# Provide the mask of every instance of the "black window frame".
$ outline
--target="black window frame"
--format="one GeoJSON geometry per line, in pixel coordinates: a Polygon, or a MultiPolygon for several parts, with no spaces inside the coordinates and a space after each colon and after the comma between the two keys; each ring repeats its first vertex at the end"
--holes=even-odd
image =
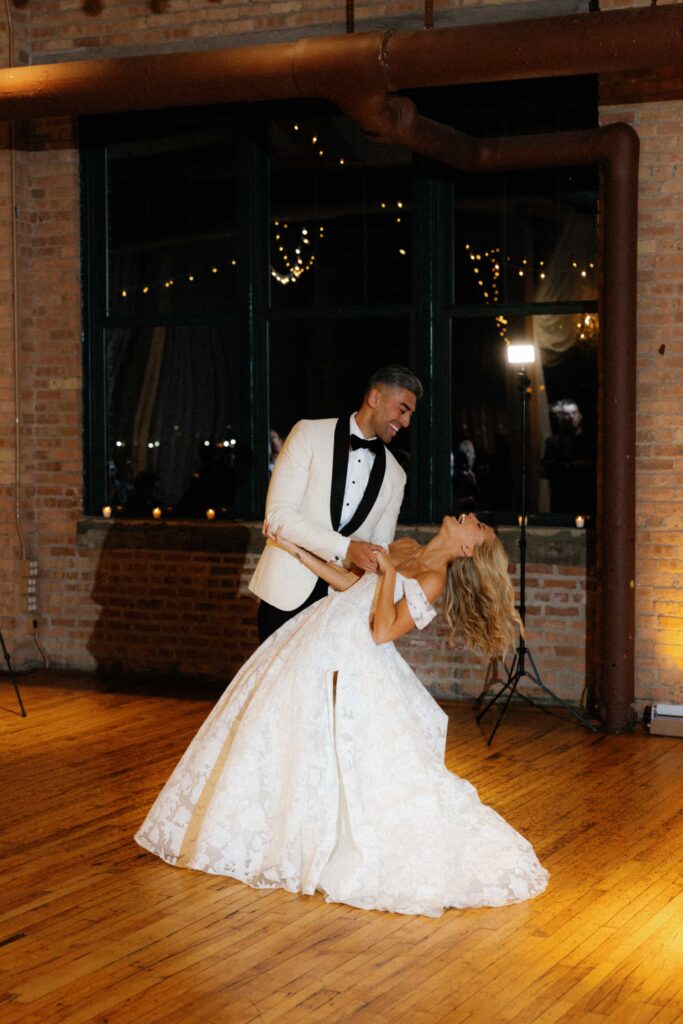
{"type": "MultiPolygon", "coordinates": [[[[234,519],[258,519],[262,514],[268,482],[267,452],[259,439],[268,435],[268,339],[270,323],[287,318],[406,316],[410,325],[410,364],[426,385],[415,419],[411,471],[413,501],[402,512],[402,522],[436,522],[451,509],[452,344],[450,323],[462,318],[569,312],[596,312],[598,302],[513,303],[506,305],[460,305],[453,294],[454,226],[454,187],[448,169],[413,156],[414,171],[412,269],[414,290],[410,303],[360,306],[273,309],[269,300],[269,257],[268,160],[265,141],[265,121],[270,112],[339,112],[322,101],[299,101],[292,103],[240,105],[82,118],[80,122],[84,394],[84,513],[96,516],[107,500],[107,436],[105,333],[107,328],[143,322],[109,315],[107,305],[106,145],[113,141],[148,131],[156,124],[194,125],[223,119],[237,131],[237,180],[244,199],[238,205],[237,229],[240,249],[240,301],[234,317],[244,343],[238,371],[245,413],[240,428],[255,454],[254,472],[239,496],[234,511],[234,519]]],[[[529,106],[532,119],[535,107],[547,111],[552,96],[543,103],[538,98],[529,106]]],[[[496,513],[496,522],[516,522],[514,512],[496,513]]],[[[555,517],[539,514],[532,521],[552,522],[555,517]]],[[[424,93],[416,96],[420,106],[431,106],[424,93]]],[[[463,105],[462,124],[467,125],[469,108],[463,105]]],[[[476,96],[470,86],[461,95],[476,96]]]]}

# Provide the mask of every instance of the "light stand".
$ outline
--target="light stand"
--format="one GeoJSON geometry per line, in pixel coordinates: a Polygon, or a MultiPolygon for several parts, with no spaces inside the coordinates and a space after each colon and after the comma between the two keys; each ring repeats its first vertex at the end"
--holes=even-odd
{"type": "Polygon", "coordinates": [[[26,717],[27,713],[24,706],[16,679],[12,668],[10,655],[8,650],[1,630],[0,631],[0,645],[7,667],[8,677],[14,688],[19,705],[22,717],[26,717]]]}
{"type": "MultiPolygon", "coordinates": [[[[543,682],[532,655],[525,641],[524,631],[520,630],[518,644],[506,680],[475,717],[479,722],[486,713],[503,695],[508,693],[487,742],[489,746],[515,693],[533,707],[537,706],[531,698],[517,690],[520,681],[526,679],[538,686],[545,694],[568,711],[593,733],[598,729],[568,703],[551,691],[543,682]]],[[[520,569],[519,613],[523,625],[525,624],[526,606],[525,602],[526,538],[527,514],[526,499],[527,451],[527,405],[531,394],[525,365],[535,360],[535,347],[529,343],[508,346],[508,362],[522,366],[518,373],[518,392],[520,396],[521,460],[521,477],[520,481],[521,513],[519,517],[520,533],[519,539],[520,569]]],[[[489,665],[483,690],[475,704],[475,709],[479,707],[487,691],[491,678],[491,669],[489,665]]]]}

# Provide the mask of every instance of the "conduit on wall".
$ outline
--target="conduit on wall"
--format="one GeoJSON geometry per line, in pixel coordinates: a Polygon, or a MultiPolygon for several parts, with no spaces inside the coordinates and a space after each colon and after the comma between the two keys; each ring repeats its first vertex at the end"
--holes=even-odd
{"type": "Polygon", "coordinates": [[[603,722],[613,732],[629,725],[634,688],[635,442],[636,267],[638,139],[627,125],[552,135],[478,140],[420,116],[410,101],[392,94],[402,89],[575,74],[639,70],[683,62],[683,5],[633,9],[422,32],[366,33],[220,51],[168,54],[6,69],[0,71],[0,119],[81,114],[302,97],[328,98],[378,140],[402,144],[421,154],[473,173],[550,166],[599,164],[603,173],[604,257],[602,404],[603,448],[601,513],[598,518],[599,576],[605,582],[600,595],[601,702],[603,722]]]}

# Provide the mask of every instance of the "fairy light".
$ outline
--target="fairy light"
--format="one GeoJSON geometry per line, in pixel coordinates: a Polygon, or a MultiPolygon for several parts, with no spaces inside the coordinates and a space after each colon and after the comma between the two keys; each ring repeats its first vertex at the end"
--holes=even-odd
{"type": "MultiPolygon", "coordinates": [[[[464,243],[465,254],[469,257],[472,272],[486,305],[498,304],[500,300],[499,284],[503,263],[513,265],[508,269],[521,279],[534,271],[533,261],[523,257],[519,262],[513,263],[510,256],[503,257],[499,247],[478,252],[473,249],[470,243],[464,243]]],[[[588,314],[576,323],[577,340],[591,340],[598,334],[598,317],[588,314]]],[[[582,267],[578,260],[570,260],[569,267],[584,281],[588,279],[591,271],[595,271],[595,265],[592,261],[582,267]]],[[[508,320],[503,315],[497,315],[495,321],[500,337],[507,341],[508,320]]],[[[545,260],[539,260],[536,266],[539,280],[546,280],[545,260]]]]}
{"type": "MultiPolygon", "coordinates": [[[[297,235],[290,237],[293,233],[294,227],[290,232],[288,224],[274,221],[272,226],[279,229],[274,236],[275,240],[281,242],[277,247],[278,259],[282,265],[271,265],[270,272],[273,279],[283,286],[295,283],[307,272],[312,269],[315,263],[316,256],[312,248],[309,228],[305,226],[298,228],[297,235]]],[[[324,240],[324,227],[320,225],[317,231],[319,241],[324,240]]]]}

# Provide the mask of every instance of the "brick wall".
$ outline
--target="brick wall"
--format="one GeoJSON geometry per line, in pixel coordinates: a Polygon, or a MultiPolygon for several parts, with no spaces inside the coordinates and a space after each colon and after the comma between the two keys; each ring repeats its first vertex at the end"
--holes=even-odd
{"type": "MultiPolygon", "coordinates": [[[[181,546],[150,546],[145,524],[134,543],[123,542],[124,529],[82,521],[82,438],[77,143],[71,121],[52,119],[22,127],[16,146],[18,333],[21,491],[19,504],[25,553],[40,562],[38,637],[52,664],[67,667],[120,666],[128,670],[164,669],[228,676],[254,643],[254,605],[244,588],[257,548],[256,541],[237,551],[205,544],[206,526],[191,527],[181,546]]],[[[676,331],[683,291],[683,231],[680,199],[681,101],[604,108],[602,121],[631,120],[643,139],[640,252],[640,331],[638,373],[638,460],[637,693],[640,703],[653,698],[683,700],[683,629],[681,517],[675,506],[683,464],[683,428],[679,388],[681,353],[676,331]]],[[[343,6],[302,1],[242,4],[187,0],[152,6],[144,0],[31,0],[22,8],[13,7],[15,60],[95,56],[104,50],[130,52],[228,44],[258,30],[272,36],[343,30],[343,6]]],[[[532,558],[529,576],[529,640],[543,678],[561,695],[577,699],[585,679],[586,583],[582,560],[568,531],[550,558],[532,558]]],[[[0,378],[0,569],[7,584],[0,590],[1,624],[18,668],[40,661],[32,635],[33,618],[23,611],[16,564],[22,551],[15,524],[14,382],[11,371],[0,378]]],[[[478,693],[485,669],[479,658],[447,649],[443,625],[436,624],[404,641],[404,651],[433,691],[441,696],[478,693]]],[[[490,3],[436,3],[437,21],[475,15],[548,13],[548,2],[490,3]]],[[[0,352],[4,368],[13,366],[13,310],[10,260],[0,265],[0,352]]],[[[0,145],[0,239],[5,253],[11,252],[10,154],[6,132],[0,145]]],[[[420,25],[422,5],[357,4],[358,28],[390,11],[420,25]]],[[[586,9],[580,4],[553,0],[553,10],[586,9]]]]}
{"type": "MultiPolygon", "coordinates": [[[[316,34],[333,34],[345,31],[347,5],[341,0],[255,0],[236,2],[225,0],[28,0],[27,12],[30,26],[30,46],[34,61],[82,58],[103,52],[122,54],[155,50],[191,49],[197,46],[223,46],[316,34]]],[[[586,9],[584,0],[434,0],[435,26],[512,17],[516,8],[526,16],[552,15],[586,9]]],[[[394,26],[420,28],[424,23],[424,4],[416,0],[357,0],[355,7],[355,26],[357,31],[381,28],[390,23],[394,26]]]]}
{"type": "MultiPolygon", "coordinates": [[[[82,519],[74,548],[66,551],[57,564],[49,562],[50,586],[44,585],[41,600],[53,603],[43,633],[54,667],[74,667],[119,672],[180,673],[227,681],[256,646],[256,600],[247,587],[263,543],[259,524],[151,522],[137,523],[82,519]]],[[[584,681],[586,614],[585,571],[585,535],[579,530],[529,530],[529,557],[545,561],[527,563],[528,640],[542,678],[557,694],[569,700],[579,699],[584,681]]],[[[482,691],[487,665],[479,654],[449,645],[448,629],[440,616],[423,632],[414,632],[400,641],[401,651],[435,695],[446,698],[470,697],[482,691]]],[[[500,531],[511,560],[517,556],[517,532],[511,528],[500,531]]],[[[424,543],[432,536],[435,528],[400,529],[424,543]]]]}

